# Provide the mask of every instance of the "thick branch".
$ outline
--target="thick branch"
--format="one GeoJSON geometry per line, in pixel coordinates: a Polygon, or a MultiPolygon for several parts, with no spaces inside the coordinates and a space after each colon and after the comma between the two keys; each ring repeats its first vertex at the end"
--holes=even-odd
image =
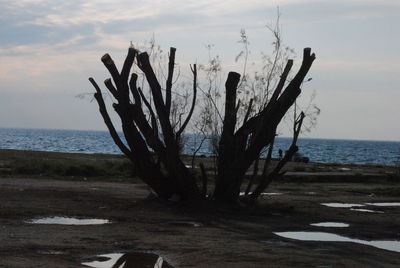
{"type": "Polygon", "coordinates": [[[270,100],[270,102],[272,102],[274,103],[278,98],[284,86],[290,71],[293,65],[293,60],[289,59],[287,63],[281,76],[277,86],[270,100]]]}
{"type": "Polygon", "coordinates": [[[298,72],[293,80],[289,84],[276,102],[270,104],[264,109],[265,113],[262,117],[262,121],[257,124],[262,126],[260,127],[261,131],[258,132],[248,149],[243,156],[243,160],[241,164],[243,164],[243,169],[247,169],[250,165],[252,161],[259,153],[262,148],[271,141],[275,134],[275,129],[280,122],[287,111],[292,105],[301,92],[300,87],[303,80],[315,59],[315,54],[310,54],[311,50],[310,48],[305,48],[304,51],[303,62],[298,72]]]}
{"type": "Polygon", "coordinates": [[[103,55],[101,59],[101,60],[111,75],[118,89],[119,89],[120,83],[120,75],[118,70],[114,62],[109,54],[108,53],[104,55],[103,55]]]}
{"type": "Polygon", "coordinates": [[[118,92],[117,90],[112,83],[111,79],[109,78],[105,80],[104,83],[107,88],[114,97],[114,98],[118,100],[118,92]]]}
{"type": "Polygon", "coordinates": [[[176,48],[172,47],[170,49],[169,59],[168,72],[168,74],[166,84],[166,108],[168,116],[170,114],[171,104],[171,100],[172,82],[175,64],[175,56],[176,48]]]}
{"type": "Polygon", "coordinates": [[[145,105],[148,109],[151,117],[152,127],[154,132],[157,137],[158,135],[158,128],[157,119],[155,114],[151,106],[151,105],[146,98],[143,93],[141,89],[142,88],[137,88],[140,95],[145,105]]]}
{"type": "Polygon", "coordinates": [[[101,59],[101,60],[110,73],[113,79],[116,86],[118,92],[117,97],[118,95],[118,102],[126,106],[128,105],[129,101],[129,91],[128,86],[126,81],[121,79],[121,75],[120,75],[118,70],[109,54],[105,54],[101,59]]]}
{"type": "Polygon", "coordinates": [[[227,183],[226,181],[230,179],[228,174],[230,174],[231,170],[228,170],[228,166],[231,164],[234,159],[235,155],[234,137],[234,133],[236,122],[236,93],[238,84],[240,80],[240,74],[234,72],[230,72],[226,81],[225,85],[226,89],[225,102],[225,114],[223,124],[223,128],[219,144],[218,153],[218,177],[216,182],[215,195],[219,196],[220,192],[226,191],[225,190],[227,183]]]}
{"type": "Polygon", "coordinates": [[[131,46],[128,50],[128,53],[124,62],[124,64],[121,73],[121,79],[123,83],[126,83],[128,80],[129,75],[131,67],[132,67],[135,57],[137,53],[137,50],[132,47],[131,46]]]}
{"type": "Polygon", "coordinates": [[[298,72],[291,82],[289,84],[281,95],[278,100],[282,105],[290,107],[301,91],[300,88],[303,81],[308,72],[311,67],[312,64],[315,59],[315,55],[313,52],[311,55],[311,48],[305,48],[303,52],[303,59],[302,64],[298,72]]]}
{"type": "Polygon", "coordinates": [[[129,82],[130,89],[134,99],[135,103],[136,104],[141,107],[141,98],[139,93],[138,92],[137,85],[137,81],[138,75],[136,73],[132,73],[131,78],[129,82]]]}
{"type": "Polygon", "coordinates": [[[143,71],[150,86],[156,111],[159,118],[160,123],[162,130],[166,143],[175,147],[176,153],[178,153],[178,147],[176,143],[174,138],[174,134],[172,129],[163,99],[160,85],[149,62],[149,55],[145,52],[138,55],[137,60],[138,58],[138,64],[139,68],[143,71]]]}
{"type": "Polygon", "coordinates": [[[246,172],[252,163],[259,155],[262,149],[271,142],[275,135],[275,130],[285,114],[292,105],[301,92],[300,88],[301,84],[315,59],[315,54],[311,54],[311,48],[305,48],[301,67],[293,80],[289,84],[284,91],[275,102],[268,104],[261,113],[248,121],[236,132],[235,137],[237,148],[242,148],[246,143],[248,134],[253,133],[250,144],[245,151],[238,154],[234,161],[229,166],[231,170],[229,174],[231,178],[224,192],[215,197],[227,201],[236,200],[239,194],[239,190],[246,172]]]}
{"type": "Polygon", "coordinates": [[[130,105],[130,107],[132,117],[139,129],[141,133],[145,138],[148,145],[156,152],[161,154],[165,153],[165,148],[163,144],[159,139],[158,136],[154,130],[149,124],[140,106],[136,104],[130,105]]]}
{"type": "MultiPolygon", "coordinates": [[[[250,111],[250,109],[248,109],[245,119],[242,126],[237,132],[238,134],[242,132],[250,133],[254,133],[257,127],[260,123],[263,117],[270,109],[276,102],[284,86],[287,79],[287,77],[293,65],[293,60],[288,60],[288,61],[280,78],[280,80],[267,106],[257,115],[253,117],[248,120],[248,114],[250,111]]],[[[252,101],[251,99],[250,103],[249,108],[251,107],[252,101]]]]}
{"type": "Polygon", "coordinates": [[[93,78],[89,78],[89,80],[92,84],[96,90],[96,92],[94,95],[95,98],[98,103],[100,112],[107,127],[109,131],[111,136],[116,144],[120,149],[128,158],[132,159],[132,153],[124,144],[119,137],[119,136],[108,114],[104,100],[102,96],[101,91],[99,87],[93,78]]]}
{"type": "Polygon", "coordinates": [[[240,74],[233,72],[229,72],[227,80],[225,84],[226,91],[225,106],[225,111],[223,127],[223,131],[221,136],[221,140],[224,136],[233,136],[234,131],[236,123],[236,96],[237,86],[240,80],[240,74]]]}
{"type": "Polygon", "coordinates": [[[271,182],[282,175],[280,172],[282,168],[286,165],[286,163],[292,159],[294,155],[298,150],[298,148],[296,144],[300,132],[304,117],[305,117],[304,113],[302,112],[299,117],[297,121],[295,123],[295,130],[293,140],[292,138],[292,143],[289,149],[286,153],[284,157],[279,161],[277,165],[271,173],[267,176],[262,179],[260,183],[252,194],[252,199],[255,201],[260,195],[268,186],[271,182]]]}

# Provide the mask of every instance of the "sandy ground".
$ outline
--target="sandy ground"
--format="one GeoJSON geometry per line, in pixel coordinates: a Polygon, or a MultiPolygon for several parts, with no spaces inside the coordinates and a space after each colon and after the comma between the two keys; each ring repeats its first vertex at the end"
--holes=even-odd
{"type": "Polygon", "coordinates": [[[303,241],[288,239],[277,236],[273,232],[290,231],[309,231],[328,232],[365,240],[400,240],[400,207],[387,207],[371,208],[385,213],[356,212],[345,208],[333,208],[322,206],[321,202],[399,202],[400,197],[386,197],[373,194],[373,190],[383,186],[374,184],[338,183],[280,183],[267,191],[284,193],[280,195],[265,196],[258,208],[248,211],[213,208],[209,210],[205,208],[197,210],[146,199],[149,193],[146,185],[84,181],[66,181],[46,179],[0,178],[0,267],[81,267],[82,262],[94,259],[95,255],[111,253],[144,251],[158,254],[175,267],[400,267],[400,253],[354,243],[303,241]],[[65,216],[109,219],[113,223],[102,225],[88,225],[84,226],[31,224],[26,222],[31,219],[48,216],[65,216]],[[325,221],[350,223],[350,228],[331,228],[310,226],[310,223],[325,221]],[[202,225],[197,227],[177,224],[176,221],[192,221],[202,225]],[[349,188],[364,188],[364,193],[357,194],[349,192],[349,188]]]}

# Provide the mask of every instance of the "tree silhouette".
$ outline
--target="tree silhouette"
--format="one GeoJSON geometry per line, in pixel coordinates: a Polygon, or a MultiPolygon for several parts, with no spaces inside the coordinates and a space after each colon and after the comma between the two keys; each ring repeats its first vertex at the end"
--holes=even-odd
{"type": "MultiPolygon", "coordinates": [[[[115,143],[134,165],[138,176],[155,191],[160,198],[167,199],[177,195],[181,200],[196,201],[210,199],[220,202],[237,202],[246,173],[254,161],[258,160],[262,150],[273,143],[278,125],[301,92],[300,88],[315,58],[309,47],[304,49],[301,67],[291,81],[287,83],[288,76],[293,64],[293,60],[288,60],[277,85],[267,104],[254,117],[247,113],[241,123],[238,122],[238,109],[237,90],[241,75],[235,72],[229,72],[225,85],[225,108],[221,135],[217,139],[217,159],[215,183],[212,194],[207,197],[207,185],[208,177],[205,171],[204,165],[200,165],[202,172],[202,182],[197,182],[195,173],[185,166],[180,154],[181,138],[193,114],[196,103],[198,77],[196,63],[191,68],[193,79],[193,99],[188,113],[179,126],[171,123],[172,84],[174,73],[175,55],[176,49],[171,47],[169,55],[168,72],[165,84],[165,94],[150,62],[148,53],[142,53],[130,46],[121,71],[118,70],[109,54],[105,54],[101,59],[112,77],[103,82],[116,101],[112,106],[121,119],[122,129],[127,145],[120,139],[107,111],[101,90],[93,78],[88,78],[96,90],[94,96],[98,103],[100,112],[115,143]],[[137,86],[139,74],[131,71],[133,64],[138,66],[145,78],[150,90],[150,95],[146,96],[141,87],[137,86]]],[[[293,140],[290,148],[271,172],[264,172],[250,195],[254,180],[248,188],[247,201],[254,202],[268,185],[282,174],[281,170],[297,150],[296,143],[305,114],[301,112],[295,121],[293,140]]],[[[249,111],[252,105],[251,101],[247,105],[249,111]]]]}

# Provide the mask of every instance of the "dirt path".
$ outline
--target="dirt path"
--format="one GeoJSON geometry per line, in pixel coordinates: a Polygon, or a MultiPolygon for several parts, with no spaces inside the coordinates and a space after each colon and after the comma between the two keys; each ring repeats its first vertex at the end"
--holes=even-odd
{"type": "Polygon", "coordinates": [[[279,192],[284,194],[266,196],[262,208],[248,212],[239,212],[215,209],[211,213],[199,212],[173,205],[168,206],[146,198],[149,193],[146,186],[139,184],[129,184],[83,181],[79,182],[57,180],[0,178],[0,267],[82,267],[80,263],[93,259],[95,255],[120,252],[143,251],[157,253],[175,267],[400,267],[400,253],[354,243],[302,241],[279,237],[273,232],[290,231],[306,231],[329,232],[353,238],[368,240],[400,240],[400,207],[374,207],[383,213],[358,212],[342,208],[333,208],[319,205],[324,202],[347,202],[354,203],[400,201],[400,197],[386,197],[368,193],[382,186],[371,184],[300,184],[288,183],[275,186],[268,192],[279,192]],[[112,223],[103,225],[88,225],[84,226],[29,224],[26,220],[48,216],[63,216],[110,219],[112,223]],[[310,223],[325,221],[350,223],[350,228],[329,228],[310,226],[310,223]],[[199,223],[200,227],[184,226],[179,221],[189,221],[199,223]],[[363,188],[364,193],[356,194],[349,192],[348,188],[363,188]]]}

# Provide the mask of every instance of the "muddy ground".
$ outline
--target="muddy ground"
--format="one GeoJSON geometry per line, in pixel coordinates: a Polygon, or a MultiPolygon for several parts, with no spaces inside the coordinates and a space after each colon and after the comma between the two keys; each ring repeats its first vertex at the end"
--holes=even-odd
{"type": "Polygon", "coordinates": [[[353,211],[347,208],[333,208],[324,206],[319,203],[334,202],[363,203],[368,202],[400,202],[399,183],[390,181],[378,182],[298,182],[288,181],[275,184],[267,191],[284,194],[264,196],[257,208],[246,210],[213,207],[194,209],[175,204],[167,204],[148,198],[149,190],[144,184],[96,181],[90,179],[70,180],[5,176],[0,179],[0,267],[82,267],[81,262],[94,260],[96,255],[111,253],[121,253],[138,251],[157,253],[175,267],[400,267],[400,253],[355,243],[302,241],[279,237],[273,232],[292,231],[313,231],[333,233],[364,240],[400,240],[400,207],[362,207],[385,213],[353,211]],[[84,226],[31,224],[28,220],[47,216],[64,216],[109,219],[112,223],[101,225],[88,225],[84,226]],[[343,222],[351,225],[347,228],[333,228],[309,226],[318,222],[343,222]],[[200,223],[197,227],[180,224],[180,220],[200,223]]]}
{"type": "MultiPolygon", "coordinates": [[[[249,212],[220,209],[214,209],[210,214],[203,211],[198,212],[176,205],[167,205],[154,200],[145,200],[148,193],[147,187],[139,184],[130,184],[82,181],[82,182],[8,178],[0,180],[0,267],[80,267],[81,262],[99,254],[135,251],[147,251],[159,254],[176,267],[266,267],[270,266],[283,267],[358,267],[400,267],[400,253],[393,252],[353,243],[331,242],[305,242],[281,238],[272,233],[282,231],[325,231],[365,240],[400,240],[400,207],[384,207],[377,209],[386,213],[357,212],[342,208],[331,208],[320,205],[321,202],[348,202],[352,203],[367,202],[400,201],[395,197],[382,197],[369,194],[357,194],[346,192],[341,189],[358,188],[356,184],[336,183],[329,184],[313,183],[304,184],[288,183],[275,186],[269,191],[285,193],[264,198],[263,206],[249,212]],[[111,219],[112,224],[79,226],[30,224],[25,222],[30,219],[47,216],[69,216],[111,219]],[[350,223],[350,228],[335,228],[313,227],[308,224],[327,221],[350,223]],[[201,223],[199,227],[182,226],[172,222],[185,220],[201,223]]],[[[372,191],[379,185],[371,184],[359,186],[372,191]]]]}

